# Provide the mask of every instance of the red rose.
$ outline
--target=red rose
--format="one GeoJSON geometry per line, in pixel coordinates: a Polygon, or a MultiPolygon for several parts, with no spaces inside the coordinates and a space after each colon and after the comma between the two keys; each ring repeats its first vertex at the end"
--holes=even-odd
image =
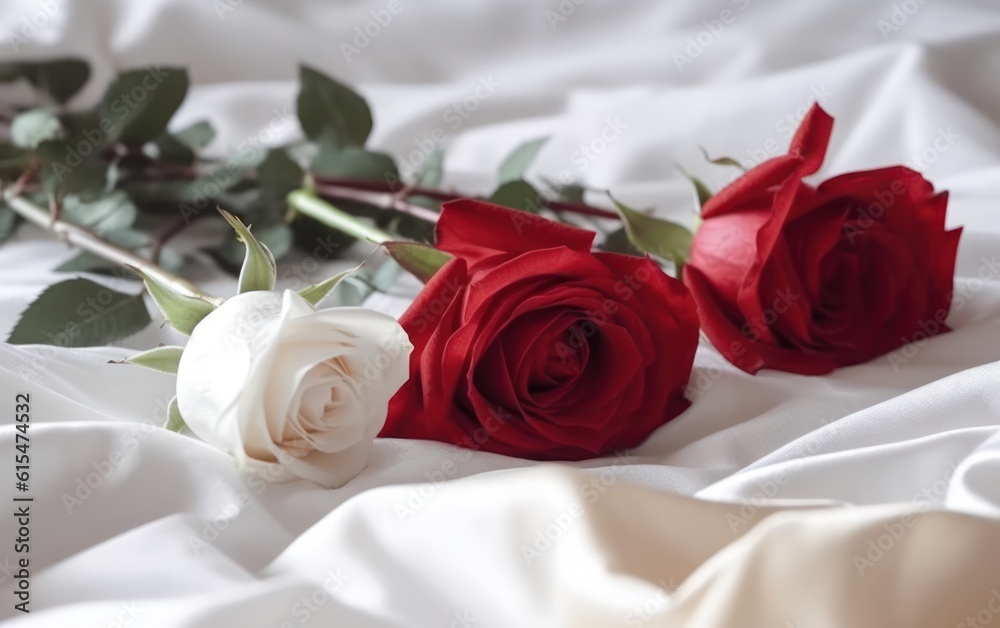
{"type": "Polygon", "coordinates": [[[813,188],[801,179],[817,171],[824,158],[834,120],[818,106],[811,108],[792,141],[788,155],[776,157],[752,169],[709,200],[703,208],[703,223],[695,236],[683,279],[697,302],[704,332],[726,359],[751,374],[765,367],[805,374],[824,374],[840,366],[865,362],[909,342],[947,330],[944,321],[949,311],[959,230],[945,231],[947,193],[939,193],[918,173],[902,166],[839,175],[813,188]]]}
{"type": "Polygon", "coordinates": [[[383,437],[431,439],[522,458],[575,460],[589,458],[638,445],[654,430],[689,407],[684,395],[698,341],[696,306],[685,288],[648,259],[590,251],[594,233],[481,201],[459,200],[444,205],[437,227],[437,247],[456,256],[437,272],[400,320],[415,347],[410,362],[411,378],[391,401],[383,437]]]}

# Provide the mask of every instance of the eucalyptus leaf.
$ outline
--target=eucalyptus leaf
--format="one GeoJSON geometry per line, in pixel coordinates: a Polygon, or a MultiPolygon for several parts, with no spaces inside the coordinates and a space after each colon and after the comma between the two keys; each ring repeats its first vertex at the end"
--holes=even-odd
{"type": "Polygon", "coordinates": [[[228,212],[220,208],[219,211],[223,217],[233,228],[246,248],[246,254],[239,278],[238,287],[239,293],[257,290],[272,290],[276,280],[276,266],[272,254],[253,236],[248,228],[238,219],[228,212]]]}
{"type": "MultiPolygon", "coordinates": [[[[409,239],[419,243],[433,243],[435,239],[435,223],[408,213],[393,210],[383,212],[389,219],[387,223],[391,232],[397,233],[401,237],[409,239]]],[[[427,197],[415,197],[410,199],[411,202],[427,197]]]]}
{"type": "Polygon", "coordinates": [[[183,349],[181,346],[162,346],[157,348],[139,353],[123,360],[126,363],[141,366],[153,370],[169,374],[176,374],[183,349]]]}
{"type": "Polygon", "coordinates": [[[435,147],[429,156],[427,156],[421,166],[421,170],[416,182],[419,187],[430,188],[436,188],[440,185],[443,178],[443,171],[444,153],[440,148],[435,147]]]}
{"type": "Polygon", "coordinates": [[[155,147],[155,157],[162,161],[173,164],[188,166],[193,164],[196,159],[195,151],[189,146],[178,139],[175,135],[165,132],[158,137],[153,144],[155,147]]]}
{"type": "Polygon", "coordinates": [[[38,109],[18,114],[11,123],[10,134],[12,142],[17,146],[25,148],[36,148],[42,141],[54,139],[61,133],[61,125],[59,119],[53,112],[42,109],[38,109]]]}
{"type": "Polygon", "coordinates": [[[258,166],[258,176],[261,185],[273,189],[281,197],[285,197],[289,192],[302,186],[304,175],[302,168],[282,149],[270,149],[263,162],[258,166]]]}
{"type": "Polygon", "coordinates": [[[174,137],[196,151],[204,148],[214,139],[215,135],[214,129],[210,123],[206,121],[199,121],[174,134],[174,137]]]}
{"type": "Polygon", "coordinates": [[[0,143],[0,178],[12,180],[20,175],[26,163],[31,156],[31,151],[25,148],[20,147],[10,143],[0,143]]]}
{"type": "Polygon", "coordinates": [[[582,204],[585,200],[585,195],[587,188],[578,184],[566,184],[564,185],[558,185],[554,186],[555,193],[558,199],[564,202],[582,204]]]}
{"type": "Polygon", "coordinates": [[[59,104],[63,104],[69,101],[90,78],[90,68],[88,63],[82,59],[72,58],[59,58],[44,61],[0,64],[0,81],[6,81],[24,78],[59,104]]]}
{"type": "Polygon", "coordinates": [[[398,179],[399,175],[397,165],[392,157],[384,153],[368,151],[362,148],[351,146],[344,148],[338,148],[330,142],[326,141],[320,144],[320,149],[313,161],[312,166],[313,173],[322,176],[338,178],[383,181],[394,177],[398,179]]]}
{"type": "Polygon", "coordinates": [[[615,206],[624,223],[624,228],[629,240],[637,249],[673,262],[678,275],[689,257],[692,238],[691,232],[681,225],[641,213],[612,198],[615,206]]]}
{"type": "Polygon", "coordinates": [[[75,278],[49,286],[23,313],[7,341],[12,344],[44,344],[68,347],[83,347],[105,345],[137,333],[151,322],[141,294],[137,295],[121,293],[84,278],[75,278]]]}
{"type": "Polygon", "coordinates": [[[169,324],[182,333],[190,335],[194,328],[201,320],[215,309],[215,305],[205,299],[180,293],[174,289],[140,270],[139,273],[142,277],[149,293],[169,324]]]}
{"type": "Polygon", "coordinates": [[[389,291],[401,275],[403,270],[393,259],[387,259],[376,271],[372,272],[364,269],[345,278],[341,283],[337,293],[339,305],[345,305],[358,306],[363,305],[364,301],[375,292],[385,293],[389,291]]]}
{"type": "Polygon", "coordinates": [[[401,267],[420,279],[423,283],[427,283],[440,268],[453,257],[449,254],[428,245],[410,242],[387,242],[383,244],[392,257],[401,267]]]}
{"type": "MultiPolygon", "coordinates": [[[[55,269],[59,272],[88,272],[104,274],[115,274],[121,271],[122,266],[87,251],[82,251],[55,269]]],[[[135,253],[148,259],[152,250],[153,240],[149,234],[132,229],[122,229],[113,231],[103,232],[102,237],[105,241],[135,253]]],[[[167,271],[175,271],[183,265],[184,260],[182,254],[169,246],[163,246],[159,252],[159,259],[154,261],[167,271]]]]}
{"type": "Polygon", "coordinates": [[[166,130],[169,121],[186,96],[189,85],[187,70],[180,68],[150,66],[150,67],[123,72],[109,85],[98,108],[102,131],[107,126],[105,145],[118,140],[127,144],[140,145],[155,140],[166,130]]]}
{"type": "Polygon", "coordinates": [[[545,202],[537,190],[530,184],[522,180],[514,180],[503,184],[496,189],[489,199],[490,202],[512,208],[534,213],[538,213],[545,202]]]}
{"type": "Polygon", "coordinates": [[[373,123],[370,109],[365,99],[349,87],[304,64],[300,69],[300,89],[297,99],[297,112],[300,124],[306,136],[313,141],[317,141],[324,136],[338,147],[363,146],[371,131],[373,123]]]}
{"type": "Polygon", "coordinates": [[[93,200],[104,194],[107,188],[107,178],[109,167],[107,163],[92,153],[87,157],[82,156],[74,146],[62,139],[41,141],[36,151],[39,156],[47,162],[40,175],[42,185],[46,191],[61,196],[77,195],[83,200],[93,200]]]}
{"type": "Polygon", "coordinates": [[[76,196],[70,196],[65,199],[63,207],[64,217],[75,223],[99,234],[126,229],[134,223],[137,215],[137,209],[125,192],[118,191],[93,201],[83,201],[76,196]]]}
{"type": "Polygon", "coordinates": [[[543,137],[526,142],[517,147],[512,153],[505,158],[499,169],[498,182],[501,184],[522,179],[524,174],[548,139],[547,137],[543,137]]]}
{"type": "Polygon", "coordinates": [[[0,203],[0,245],[13,235],[20,221],[20,216],[5,204],[0,203]]]}

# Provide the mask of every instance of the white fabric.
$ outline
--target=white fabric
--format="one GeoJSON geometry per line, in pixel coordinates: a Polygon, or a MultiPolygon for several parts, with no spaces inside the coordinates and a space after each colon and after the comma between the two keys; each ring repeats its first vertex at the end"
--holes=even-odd
{"type": "MultiPolygon", "coordinates": [[[[172,378],[106,362],[130,354],[127,348],[76,350],[0,345],[0,401],[9,424],[15,391],[32,393],[32,614],[14,612],[11,574],[0,572],[0,615],[22,626],[297,626],[309,619],[349,626],[759,625],[952,626],[986,605],[999,582],[996,545],[958,548],[959,539],[1000,537],[1000,404],[996,383],[1000,377],[1000,224],[994,220],[1000,189],[999,11],[991,0],[939,3],[904,0],[778,3],[720,0],[694,3],[401,1],[401,8],[360,53],[347,59],[340,47],[390,2],[95,1],[57,6],[17,57],[83,53],[98,67],[83,100],[95,98],[114,69],[157,63],[189,66],[195,85],[177,124],[209,117],[219,132],[213,151],[228,155],[250,140],[285,141],[299,132],[293,114],[295,66],[304,60],[362,88],[376,112],[373,145],[406,157],[444,132],[450,185],[486,192],[498,161],[522,140],[552,135],[530,174],[557,179],[562,172],[635,204],[690,222],[693,203],[678,164],[719,188],[733,172],[706,164],[697,147],[749,163],[784,150],[798,117],[816,97],[837,120],[829,156],[819,176],[898,163],[908,164],[951,193],[949,224],[964,225],[950,333],[884,358],[815,379],[765,370],[753,378],[728,366],[708,345],[700,348],[690,392],[695,405],[625,457],[571,464],[590,476],[537,468],[520,475],[497,473],[534,463],[427,442],[378,440],[368,469],[340,490],[324,490],[308,482],[265,485],[236,472],[229,457],[195,440],[159,430],[173,386],[172,378]],[[872,578],[858,575],[851,558],[901,513],[949,510],[915,536],[872,578]],[[799,583],[804,595],[776,599],[764,615],[726,616],[719,586],[750,592],[756,577],[762,587],[799,583]],[[522,556],[584,488],[603,489],[539,562],[522,556]],[[785,513],[735,540],[770,510],[770,500],[782,506],[854,505],[858,508],[785,513]],[[726,535],[712,527],[730,523],[733,544],[698,542],[698,530],[669,517],[690,510],[712,540],[726,535]],[[708,504],[629,485],[736,504],[737,524],[708,504]],[[776,561],[765,550],[785,537],[799,549],[776,561]],[[311,609],[300,598],[328,590],[333,599],[311,609]],[[641,549],[619,555],[607,548],[630,537],[641,549]],[[882,614],[849,616],[850,598],[882,614]],[[633,513],[660,525],[605,521],[633,513]],[[820,602],[824,593],[846,600],[838,612],[820,602]],[[686,540],[691,535],[688,564],[678,558],[686,540]]],[[[35,228],[0,246],[0,331],[7,332],[30,299],[61,276],[49,270],[73,253],[35,228]]],[[[0,8],[0,33],[18,33],[49,4],[19,1],[0,8]]],[[[232,295],[236,283],[197,257],[183,272],[217,295],[232,295]]],[[[295,288],[330,271],[297,259],[280,269],[281,285],[295,288]]],[[[155,325],[123,344],[142,349],[182,340],[155,325]]],[[[0,564],[13,565],[14,518],[0,517],[0,564]]],[[[398,314],[415,292],[406,282],[395,297],[377,296],[369,305],[398,314]]],[[[13,452],[14,428],[0,430],[0,451],[13,452]]]]}

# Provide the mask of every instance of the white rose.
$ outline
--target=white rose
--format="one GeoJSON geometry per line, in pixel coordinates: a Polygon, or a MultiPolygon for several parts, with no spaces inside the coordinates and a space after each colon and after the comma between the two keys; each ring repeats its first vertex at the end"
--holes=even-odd
{"type": "Polygon", "coordinates": [[[206,442],[230,453],[243,465],[272,475],[277,482],[302,477],[330,487],[340,487],[366,467],[374,438],[384,425],[389,400],[408,377],[408,358],[412,348],[404,331],[393,317],[362,308],[347,307],[318,310],[294,292],[250,291],[228,300],[197,324],[182,355],[177,372],[177,406],[189,428],[206,442]]]}

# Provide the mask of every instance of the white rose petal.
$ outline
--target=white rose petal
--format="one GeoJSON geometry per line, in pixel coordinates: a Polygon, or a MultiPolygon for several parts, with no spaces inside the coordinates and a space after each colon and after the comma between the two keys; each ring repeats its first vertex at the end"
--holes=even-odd
{"type": "Polygon", "coordinates": [[[242,465],[266,471],[278,481],[305,478],[330,487],[340,487],[366,467],[373,440],[384,425],[389,400],[408,377],[408,360],[412,347],[400,325],[392,317],[362,308],[335,308],[318,310],[294,292],[250,291],[225,302],[195,327],[179,364],[177,379],[177,405],[189,428],[208,443],[232,454],[242,465]]]}

